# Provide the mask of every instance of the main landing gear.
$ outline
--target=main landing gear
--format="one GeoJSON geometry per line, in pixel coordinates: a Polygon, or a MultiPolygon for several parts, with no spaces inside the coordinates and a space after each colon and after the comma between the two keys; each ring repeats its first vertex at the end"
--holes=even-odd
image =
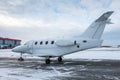
{"type": "Polygon", "coordinates": [[[62,61],[62,57],[60,57],[62,56],[58,57],[58,62],[61,63],[62,61]]]}
{"type": "Polygon", "coordinates": [[[45,60],[46,64],[50,64],[51,61],[50,58],[48,58],[45,60]]]}
{"type": "MultiPolygon", "coordinates": [[[[46,64],[50,64],[51,62],[50,57],[47,57],[45,61],[46,64]]],[[[62,56],[58,57],[58,62],[61,63],[62,61],[62,56]]]]}
{"type": "Polygon", "coordinates": [[[20,58],[18,58],[18,61],[24,61],[24,58],[22,56],[23,53],[22,52],[20,58]]]}

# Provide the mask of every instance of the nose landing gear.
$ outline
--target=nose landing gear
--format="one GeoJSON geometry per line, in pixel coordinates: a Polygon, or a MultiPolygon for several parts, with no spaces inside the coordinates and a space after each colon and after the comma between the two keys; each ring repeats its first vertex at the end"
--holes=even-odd
{"type": "Polygon", "coordinates": [[[50,59],[46,59],[45,62],[46,64],[50,64],[51,62],[51,60],[50,59]]]}
{"type": "Polygon", "coordinates": [[[25,60],[21,57],[17,59],[19,60],[17,61],[23,61],[25,60]]]}
{"type": "Polygon", "coordinates": [[[24,61],[24,58],[22,56],[23,53],[22,52],[20,58],[18,58],[18,61],[24,61]]]}
{"type": "Polygon", "coordinates": [[[47,57],[45,61],[46,64],[50,64],[51,62],[50,57],[47,57]]]}

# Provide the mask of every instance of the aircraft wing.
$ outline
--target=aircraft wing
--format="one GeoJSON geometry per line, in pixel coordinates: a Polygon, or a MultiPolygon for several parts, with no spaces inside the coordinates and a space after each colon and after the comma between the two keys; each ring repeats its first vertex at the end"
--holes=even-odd
{"type": "Polygon", "coordinates": [[[99,48],[88,49],[88,51],[120,51],[120,48],[116,48],[112,47],[109,48],[103,47],[99,48]]]}

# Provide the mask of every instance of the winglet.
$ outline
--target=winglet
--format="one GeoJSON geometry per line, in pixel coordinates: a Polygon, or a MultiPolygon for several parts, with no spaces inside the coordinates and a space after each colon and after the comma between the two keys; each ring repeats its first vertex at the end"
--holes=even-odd
{"type": "Polygon", "coordinates": [[[114,11],[109,11],[105,13],[96,20],[96,22],[100,21],[104,21],[108,19],[114,11]]]}

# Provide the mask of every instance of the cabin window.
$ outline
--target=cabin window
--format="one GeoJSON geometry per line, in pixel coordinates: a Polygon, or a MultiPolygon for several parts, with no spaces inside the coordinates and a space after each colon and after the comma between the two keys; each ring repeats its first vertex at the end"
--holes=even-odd
{"type": "Polygon", "coordinates": [[[48,44],[48,41],[46,41],[45,44],[48,44]]]}
{"type": "Polygon", "coordinates": [[[36,40],[35,45],[37,45],[37,41],[36,40]]]}
{"type": "Polygon", "coordinates": [[[41,41],[40,44],[41,45],[44,43],[41,41]]]}
{"type": "Polygon", "coordinates": [[[51,44],[54,44],[54,41],[51,41],[51,44]]]}
{"type": "Polygon", "coordinates": [[[88,41],[84,40],[83,39],[83,43],[86,43],[88,41]]]}

